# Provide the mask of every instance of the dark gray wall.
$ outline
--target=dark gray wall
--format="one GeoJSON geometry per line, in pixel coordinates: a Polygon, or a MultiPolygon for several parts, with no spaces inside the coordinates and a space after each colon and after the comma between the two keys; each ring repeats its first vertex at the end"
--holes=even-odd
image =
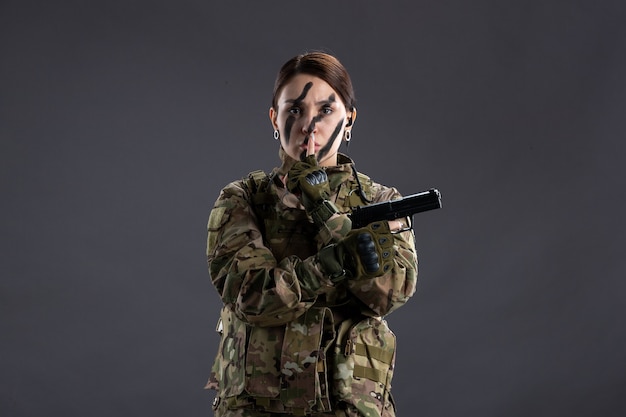
{"type": "Polygon", "coordinates": [[[279,162],[267,115],[274,75],[283,61],[305,50],[322,49],[336,54],[351,72],[356,88],[359,112],[350,153],[360,170],[406,194],[437,186],[443,192],[444,208],[415,217],[420,261],[419,291],[409,304],[388,318],[399,340],[394,392],[401,416],[621,416],[626,414],[626,385],[624,175],[626,124],[626,9],[624,1],[348,1],[344,2],[250,1],[0,1],[0,157],[1,161],[0,412],[1,416],[209,416],[212,394],[202,391],[217,345],[214,325],[220,304],[204,266],[205,224],[220,187],[254,169],[270,169],[279,162]]]}

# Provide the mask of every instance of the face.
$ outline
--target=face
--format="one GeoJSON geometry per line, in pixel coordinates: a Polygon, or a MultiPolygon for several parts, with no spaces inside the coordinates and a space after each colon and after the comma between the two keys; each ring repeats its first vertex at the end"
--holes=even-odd
{"type": "Polygon", "coordinates": [[[338,93],[325,81],[317,77],[306,74],[298,74],[285,84],[279,92],[277,99],[277,109],[270,108],[270,117],[274,129],[279,131],[281,144],[286,153],[295,160],[300,160],[306,155],[310,140],[314,142],[315,154],[321,166],[331,166],[337,164],[337,153],[346,129],[351,129],[353,123],[356,116],[356,111],[348,112],[338,93]]]}

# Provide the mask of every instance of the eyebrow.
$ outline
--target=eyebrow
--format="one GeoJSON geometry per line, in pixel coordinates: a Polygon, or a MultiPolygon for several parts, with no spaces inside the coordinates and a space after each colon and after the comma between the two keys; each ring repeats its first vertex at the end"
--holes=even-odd
{"type": "Polygon", "coordinates": [[[316,104],[318,105],[323,104],[332,104],[336,102],[335,97],[333,93],[327,100],[318,101],[316,104]]]}

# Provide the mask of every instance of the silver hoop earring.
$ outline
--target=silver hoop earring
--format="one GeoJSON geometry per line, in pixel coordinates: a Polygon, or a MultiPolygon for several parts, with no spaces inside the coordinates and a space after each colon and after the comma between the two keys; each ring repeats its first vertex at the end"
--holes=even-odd
{"type": "Polygon", "coordinates": [[[346,130],[344,134],[345,140],[346,142],[350,142],[351,138],[351,132],[350,130],[346,130]]]}
{"type": "Polygon", "coordinates": [[[280,134],[278,130],[274,130],[273,135],[274,139],[277,140],[280,138],[280,134]]]}

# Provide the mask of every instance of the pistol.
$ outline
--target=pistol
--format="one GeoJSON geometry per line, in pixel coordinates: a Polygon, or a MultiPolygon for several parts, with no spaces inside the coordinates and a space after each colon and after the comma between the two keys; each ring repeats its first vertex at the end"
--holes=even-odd
{"type": "Polygon", "coordinates": [[[407,217],[412,221],[412,215],[418,213],[430,210],[437,209],[442,207],[441,198],[441,193],[435,188],[415,194],[411,195],[395,200],[386,201],[369,205],[356,207],[349,216],[351,219],[353,229],[364,227],[370,223],[383,220],[392,220],[407,217]]]}

